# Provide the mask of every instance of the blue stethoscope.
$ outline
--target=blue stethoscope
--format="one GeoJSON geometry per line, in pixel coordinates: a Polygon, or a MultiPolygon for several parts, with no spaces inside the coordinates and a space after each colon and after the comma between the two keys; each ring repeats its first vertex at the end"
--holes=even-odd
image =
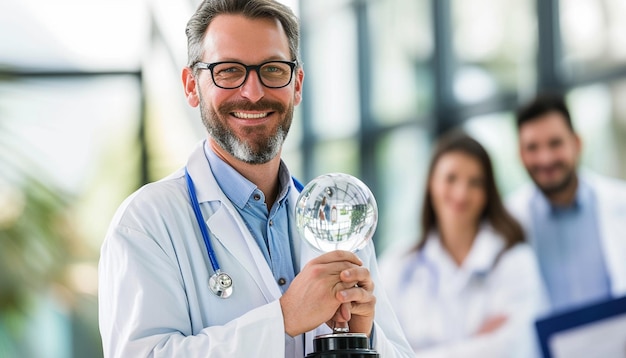
{"type": "MultiPolygon", "coordinates": [[[[441,282],[439,271],[433,262],[424,255],[423,248],[416,252],[416,255],[405,268],[401,275],[401,280],[403,288],[410,288],[414,273],[416,272],[419,265],[424,265],[432,281],[429,285],[429,290],[432,295],[437,295],[441,282]]],[[[488,276],[491,270],[479,271],[477,270],[471,273],[471,282],[481,284],[488,276]]]]}
{"type": "MultiPolygon", "coordinates": [[[[185,166],[185,174],[188,192],[195,216],[203,238],[206,248],[208,257],[214,273],[209,279],[209,288],[215,296],[226,299],[231,296],[233,291],[233,281],[231,276],[221,270],[211,243],[208,229],[201,211],[192,179],[185,166]]],[[[303,189],[303,185],[294,178],[292,178],[295,186],[299,192],[303,189]]]]}
{"type": "Polygon", "coordinates": [[[189,195],[195,216],[199,226],[207,251],[208,257],[214,273],[209,279],[209,289],[217,296],[224,299],[230,297],[233,291],[233,281],[230,275],[221,271],[221,270],[211,243],[208,230],[201,211],[193,182],[186,168],[185,169],[185,174],[187,185],[189,195]]]}

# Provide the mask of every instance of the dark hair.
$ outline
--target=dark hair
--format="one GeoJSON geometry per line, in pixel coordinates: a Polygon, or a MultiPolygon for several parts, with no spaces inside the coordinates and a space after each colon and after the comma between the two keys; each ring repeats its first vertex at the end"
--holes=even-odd
{"type": "Polygon", "coordinates": [[[531,101],[519,108],[516,113],[517,126],[518,130],[521,128],[524,123],[535,120],[539,117],[551,112],[556,112],[562,114],[569,129],[573,132],[575,132],[569,111],[564,97],[562,94],[555,92],[546,92],[538,95],[531,101]]]}
{"type": "Polygon", "coordinates": [[[458,152],[466,154],[476,159],[480,164],[484,174],[486,199],[486,204],[480,218],[488,220],[495,231],[502,235],[505,241],[505,246],[502,252],[525,240],[522,227],[509,213],[503,204],[496,183],[490,158],[483,146],[477,141],[462,131],[456,130],[442,136],[437,143],[429,166],[425,194],[422,207],[421,224],[421,236],[415,250],[421,250],[424,246],[429,233],[438,224],[432,201],[432,196],[430,192],[430,184],[435,166],[443,155],[453,152],[458,152]]]}
{"type": "Polygon", "coordinates": [[[196,11],[188,21],[185,32],[187,36],[188,50],[188,59],[187,66],[191,67],[197,62],[201,60],[203,53],[202,43],[207,29],[212,20],[219,15],[224,14],[239,14],[252,19],[266,18],[279,20],[283,28],[288,39],[291,58],[297,60],[300,65],[299,56],[299,26],[298,19],[290,8],[285,5],[273,0],[205,0],[201,2],[196,11]]]}

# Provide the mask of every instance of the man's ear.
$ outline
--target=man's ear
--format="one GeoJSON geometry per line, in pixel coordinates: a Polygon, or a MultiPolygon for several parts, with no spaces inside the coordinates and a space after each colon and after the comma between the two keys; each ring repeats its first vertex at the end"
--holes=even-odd
{"type": "Polygon", "coordinates": [[[582,139],[578,134],[575,134],[575,143],[578,157],[579,155],[579,158],[582,153],[583,140],[582,139]]]}
{"type": "Polygon", "coordinates": [[[186,99],[190,106],[195,107],[199,106],[199,99],[197,91],[196,81],[193,74],[193,70],[188,67],[185,67],[182,72],[182,80],[184,88],[185,94],[186,99]]]}
{"type": "Polygon", "coordinates": [[[296,71],[295,85],[294,100],[294,104],[297,105],[301,102],[302,98],[302,93],[304,76],[304,72],[302,68],[301,67],[296,71]]]}

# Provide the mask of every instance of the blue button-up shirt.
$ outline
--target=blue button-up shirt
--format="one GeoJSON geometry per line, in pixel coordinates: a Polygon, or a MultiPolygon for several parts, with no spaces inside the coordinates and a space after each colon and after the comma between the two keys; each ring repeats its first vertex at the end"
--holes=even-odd
{"type": "Polygon", "coordinates": [[[220,158],[205,143],[205,152],[216,180],[221,189],[234,205],[260,248],[282,292],[286,291],[296,274],[296,270],[293,263],[291,238],[289,234],[288,205],[287,199],[290,188],[290,182],[291,178],[285,164],[281,161],[279,172],[279,194],[275,203],[270,204],[272,208],[268,211],[263,192],[254,184],[248,180],[220,158]]]}
{"type": "Polygon", "coordinates": [[[579,184],[573,204],[566,207],[553,206],[538,190],[531,200],[531,209],[534,231],[531,240],[537,255],[541,272],[545,282],[553,311],[560,311],[596,302],[610,297],[610,281],[604,257],[597,216],[597,204],[595,194],[590,186],[579,178],[579,184]]]}

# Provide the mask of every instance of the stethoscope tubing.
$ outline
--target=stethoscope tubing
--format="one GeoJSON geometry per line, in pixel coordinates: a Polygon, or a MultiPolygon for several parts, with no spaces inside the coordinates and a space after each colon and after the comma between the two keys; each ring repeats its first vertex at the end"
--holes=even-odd
{"type": "Polygon", "coordinates": [[[204,221],[203,216],[201,212],[194,185],[192,180],[186,168],[185,169],[185,174],[189,195],[193,210],[205,244],[209,260],[211,264],[212,268],[215,273],[220,273],[220,267],[214,252],[209,236],[208,230],[204,221]]]}
{"type": "MultiPolygon", "coordinates": [[[[214,273],[209,280],[209,287],[214,294],[221,298],[226,298],[230,297],[233,291],[233,286],[232,277],[226,273],[221,271],[219,264],[215,255],[215,252],[212,246],[209,232],[200,208],[192,178],[191,177],[188,172],[187,167],[185,167],[185,175],[190,201],[204,242],[209,260],[214,273]]],[[[298,191],[302,191],[302,184],[294,178],[292,178],[298,191]]]]}

